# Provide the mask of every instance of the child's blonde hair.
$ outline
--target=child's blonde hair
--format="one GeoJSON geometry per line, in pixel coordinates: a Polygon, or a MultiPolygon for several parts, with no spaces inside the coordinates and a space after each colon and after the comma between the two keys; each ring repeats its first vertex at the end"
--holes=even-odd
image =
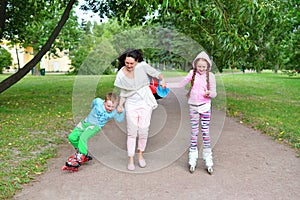
{"type": "Polygon", "coordinates": [[[108,101],[112,101],[113,103],[118,102],[118,98],[119,100],[118,95],[114,94],[116,93],[111,92],[109,93],[107,93],[105,98],[105,102],[108,101]]]}

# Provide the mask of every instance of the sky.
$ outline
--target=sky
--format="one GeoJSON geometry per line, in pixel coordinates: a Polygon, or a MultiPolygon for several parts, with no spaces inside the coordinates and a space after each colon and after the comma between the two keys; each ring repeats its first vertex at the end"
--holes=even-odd
{"type": "Polygon", "coordinates": [[[80,5],[84,4],[84,0],[79,0],[79,2],[78,6],[74,7],[76,8],[74,9],[78,17],[78,21],[80,24],[83,18],[86,21],[90,21],[94,23],[95,22],[100,23],[100,17],[96,14],[91,11],[85,12],[87,11],[80,10],[80,5]]]}

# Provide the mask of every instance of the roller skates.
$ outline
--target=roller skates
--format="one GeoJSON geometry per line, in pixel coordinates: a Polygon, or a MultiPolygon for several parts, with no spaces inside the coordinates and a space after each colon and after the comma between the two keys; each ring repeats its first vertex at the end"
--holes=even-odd
{"type": "Polygon", "coordinates": [[[62,168],[63,172],[65,170],[74,172],[78,171],[79,166],[80,168],[80,163],[78,161],[75,157],[74,155],[73,155],[69,157],[68,160],[62,168]]]}
{"type": "Polygon", "coordinates": [[[213,161],[212,152],[211,148],[205,148],[207,149],[203,149],[202,156],[203,156],[203,160],[205,161],[206,168],[208,173],[211,175],[213,174],[213,161]]]}
{"type": "Polygon", "coordinates": [[[197,149],[195,150],[190,150],[189,153],[189,160],[188,165],[189,163],[189,169],[190,173],[193,173],[195,171],[197,163],[198,155],[198,151],[197,149]]]}
{"type": "Polygon", "coordinates": [[[90,161],[88,160],[92,160],[92,157],[88,155],[84,155],[76,152],[76,153],[70,156],[65,164],[62,168],[63,172],[64,170],[69,171],[75,172],[79,170],[77,169],[84,163],[90,161]]]}

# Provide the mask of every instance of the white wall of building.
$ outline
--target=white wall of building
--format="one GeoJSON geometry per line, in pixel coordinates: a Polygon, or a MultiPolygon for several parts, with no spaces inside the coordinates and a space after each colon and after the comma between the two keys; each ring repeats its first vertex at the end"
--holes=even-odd
{"type": "MultiPolygon", "coordinates": [[[[40,63],[40,68],[43,69],[48,72],[66,72],[70,69],[71,65],[71,61],[66,53],[62,52],[58,52],[58,57],[54,57],[47,54],[43,57],[40,63]]],[[[8,41],[5,41],[1,43],[1,47],[6,49],[11,55],[13,59],[13,64],[10,68],[9,72],[14,72],[18,70],[18,62],[16,50],[17,49],[19,60],[20,68],[24,67],[33,57],[32,52],[29,52],[23,48],[17,45],[13,47],[7,45],[8,41]]]]}

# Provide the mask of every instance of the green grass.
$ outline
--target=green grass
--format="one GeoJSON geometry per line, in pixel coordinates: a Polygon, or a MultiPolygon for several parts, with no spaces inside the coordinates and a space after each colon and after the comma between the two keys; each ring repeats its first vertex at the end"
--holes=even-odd
{"type": "MultiPolygon", "coordinates": [[[[0,145],[0,199],[10,199],[21,186],[33,180],[46,169],[46,164],[48,159],[56,156],[57,149],[61,143],[67,143],[67,136],[69,132],[74,126],[72,106],[73,88],[75,80],[75,76],[58,75],[49,75],[36,77],[29,75],[0,95],[0,132],[1,136],[0,145]]],[[[300,92],[300,76],[290,77],[278,74],[266,73],[258,74],[254,73],[238,74],[228,73],[230,74],[223,74],[217,77],[218,82],[222,79],[226,92],[226,111],[228,116],[236,117],[240,121],[245,124],[263,132],[280,142],[286,143],[299,152],[300,146],[299,118],[300,108],[299,96],[300,92]]],[[[103,98],[106,93],[113,90],[113,83],[115,75],[102,76],[97,86],[96,95],[103,98]]],[[[164,72],[165,77],[184,76],[186,72],[164,72]]],[[[7,75],[0,75],[0,81],[7,77],[7,75]]],[[[86,104],[90,105],[91,101],[87,99],[86,104]]]]}
{"type": "Polygon", "coordinates": [[[260,74],[252,73],[247,74],[225,74],[221,76],[225,86],[226,91],[227,109],[227,115],[239,118],[240,121],[270,136],[274,139],[288,144],[299,152],[300,146],[300,131],[299,127],[300,121],[300,101],[299,97],[300,91],[300,76],[290,77],[281,74],[265,73],[260,74]]]}
{"type": "MultiPolygon", "coordinates": [[[[1,115],[0,122],[0,134],[1,138],[0,143],[0,199],[9,199],[15,194],[16,190],[21,189],[21,185],[29,182],[45,170],[47,159],[55,157],[58,145],[67,142],[66,138],[69,132],[74,126],[72,110],[72,99],[73,87],[75,76],[56,75],[36,77],[29,75],[0,95],[0,111],[1,115]]],[[[99,83],[96,95],[103,98],[106,93],[113,88],[113,84],[114,76],[104,76],[99,83]]],[[[0,75],[0,81],[7,77],[6,75],[0,75]]]]}

